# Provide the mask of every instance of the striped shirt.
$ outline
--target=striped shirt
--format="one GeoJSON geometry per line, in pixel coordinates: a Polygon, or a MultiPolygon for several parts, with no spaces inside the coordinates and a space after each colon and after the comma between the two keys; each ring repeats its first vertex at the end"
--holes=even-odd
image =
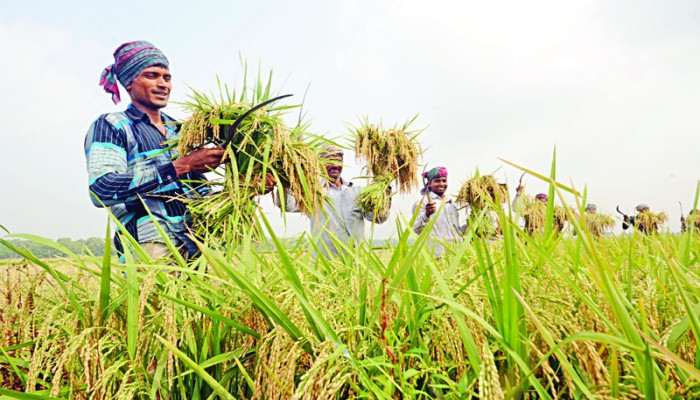
{"type": "MultiPolygon", "coordinates": [[[[166,131],[165,137],[151,122],[146,114],[130,104],[126,111],[101,115],[90,127],[85,138],[85,151],[89,181],[90,198],[96,207],[107,206],[113,214],[139,243],[164,242],[156,229],[154,219],[177,246],[184,246],[192,254],[197,251],[194,244],[186,235],[186,206],[178,197],[194,194],[183,182],[187,180],[206,180],[202,173],[191,173],[178,178],[171,160],[177,156],[175,149],[166,151],[164,141],[178,138],[178,129],[173,119],[161,112],[166,131]],[[153,219],[147,214],[146,207],[153,214],[153,219]]],[[[124,250],[115,234],[115,245],[119,251],[124,250]]]]}

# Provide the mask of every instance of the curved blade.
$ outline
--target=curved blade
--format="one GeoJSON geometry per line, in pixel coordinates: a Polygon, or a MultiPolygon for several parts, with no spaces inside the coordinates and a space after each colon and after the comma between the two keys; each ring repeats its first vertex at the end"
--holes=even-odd
{"type": "Polygon", "coordinates": [[[430,190],[429,185],[427,179],[426,175],[425,177],[425,172],[427,168],[428,164],[426,163],[423,168],[423,172],[421,173],[421,177],[425,191],[425,196],[430,190]]]}
{"type": "Polygon", "coordinates": [[[226,148],[233,138],[239,125],[241,124],[243,120],[255,111],[269,104],[284,98],[292,96],[292,94],[286,94],[288,95],[283,95],[272,98],[265,101],[256,105],[244,113],[235,120],[233,124],[229,127],[227,137],[221,147],[226,148]]]}
{"type": "Polygon", "coordinates": [[[523,172],[519,179],[519,185],[523,184],[522,183],[523,177],[525,176],[526,172],[523,172]]]}
{"type": "Polygon", "coordinates": [[[621,210],[620,212],[619,204],[616,208],[617,212],[623,215],[625,215],[621,210]]]}
{"type": "Polygon", "coordinates": [[[682,204],[680,201],[678,202],[680,207],[681,216],[683,216],[683,209],[682,204]]]}

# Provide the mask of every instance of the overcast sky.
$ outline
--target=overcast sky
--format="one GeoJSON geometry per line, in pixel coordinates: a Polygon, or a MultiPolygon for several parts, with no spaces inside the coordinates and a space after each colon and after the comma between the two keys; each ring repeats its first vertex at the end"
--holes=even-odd
{"type": "MultiPolygon", "coordinates": [[[[150,40],[168,56],[174,78],[173,101],[185,100],[188,85],[202,91],[215,91],[217,77],[239,88],[243,77],[239,56],[275,72],[275,87],[281,93],[294,93],[298,102],[310,84],[304,109],[314,131],[334,137],[347,133],[346,125],[364,116],[391,126],[420,113],[414,127],[427,127],[421,138],[429,166],[445,165],[449,171],[449,192],[455,193],[477,168],[515,186],[520,172],[500,161],[499,157],[548,175],[555,145],[557,149],[557,179],[580,189],[587,187],[590,200],[604,213],[614,214],[616,204],[629,213],[642,201],[669,213],[671,230],[679,230],[679,200],[687,213],[692,206],[700,175],[700,1],[509,1],[199,1],[126,1],[98,4],[102,2],[5,0],[0,3],[0,99],[1,121],[0,172],[5,187],[0,193],[0,223],[14,233],[32,233],[52,238],[104,236],[106,212],[93,207],[88,197],[83,142],[88,127],[99,114],[125,109],[127,100],[115,106],[98,85],[101,70],[113,61],[112,53],[123,41],[150,40]]],[[[289,217],[286,233],[278,213],[265,201],[263,205],[281,234],[292,235],[309,227],[303,217],[289,217]]],[[[392,215],[408,214],[418,194],[395,199],[392,215]]],[[[527,193],[546,191],[546,184],[533,177],[525,177],[527,193]]],[[[377,237],[392,235],[396,225],[391,220],[375,231],[377,237]]],[[[345,177],[361,174],[350,154],[345,177]]],[[[176,104],[165,111],[181,119],[186,116],[176,104]]]]}

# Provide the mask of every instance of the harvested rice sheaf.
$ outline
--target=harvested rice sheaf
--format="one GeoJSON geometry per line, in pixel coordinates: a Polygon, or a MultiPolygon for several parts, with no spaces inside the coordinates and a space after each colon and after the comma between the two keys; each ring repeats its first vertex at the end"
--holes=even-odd
{"type": "Polygon", "coordinates": [[[462,206],[469,206],[471,210],[468,217],[470,226],[477,226],[476,234],[481,237],[498,235],[502,233],[498,214],[494,211],[507,199],[507,188],[503,185],[499,184],[494,176],[490,175],[481,175],[478,170],[474,176],[465,182],[461,187],[456,198],[456,203],[462,206]]]}
{"type": "Polygon", "coordinates": [[[385,177],[379,177],[372,182],[372,183],[361,190],[357,198],[358,207],[364,212],[369,213],[369,212],[373,213],[374,217],[384,217],[388,212],[390,207],[391,193],[390,195],[392,179],[385,177]]]}
{"type": "MultiPolygon", "coordinates": [[[[545,225],[547,205],[531,196],[523,196],[521,200],[522,202],[521,214],[525,222],[525,230],[531,233],[541,231],[543,230],[545,225]]],[[[556,231],[562,231],[568,218],[566,211],[563,207],[555,205],[553,219],[553,229],[556,231]]]]}
{"type": "MultiPolygon", "coordinates": [[[[324,201],[324,191],[318,177],[325,174],[324,162],[319,155],[323,142],[307,131],[305,126],[288,127],[282,119],[283,111],[293,107],[287,106],[278,106],[273,103],[250,114],[238,125],[227,148],[221,182],[217,183],[218,188],[207,196],[187,199],[189,212],[192,216],[195,233],[201,236],[213,237],[229,242],[255,225],[258,196],[265,194],[265,177],[269,172],[274,176],[278,186],[298,199],[299,210],[308,215],[321,208],[324,201]]],[[[269,82],[268,87],[258,84],[250,97],[245,85],[237,99],[235,93],[222,92],[217,98],[195,91],[190,96],[191,100],[183,105],[190,115],[182,125],[178,142],[178,154],[186,154],[211,143],[220,144],[225,141],[235,120],[256,105],[270,99],[269,82]]]]}
{"type": "Polygon", "coordinates": [[[695,213],[690,213],[686,219],[686,225],[687,229],[694,227],[697,232],[700,232],[700,212],[693,212],[695,213]]]}
{"type": "Polygon", "coordinates": [[[495,177],[491,175],[486,175],[480,176],[478,170],[473,178],[471,178],[462,185],[456,198],[456,202],[461,205],[469,205],[472,210],[482,210],[488,208],[492,208],[492,205],[498,205],[507,199],[507,191],[506,187],[498,183],[495,177]]]}
{"type": "Polygon", "coordinates": [[[605,231],[613,228],[615,224],[615,221],[613,217],[609,215],[597,213],[584,213],[585,221],[589,231],[596,236],[602,236],[605,231]]]}
{"type": "Polygon", "coordinates": [[[642,227],[642,230],[646,233],[657,233],[659,228],[666,222],[668,221],[668,215],[664,212],[658,213],[654,213],[650,211],[645,211],[638,214],[635,218],[635,224],[640,227],[642,227]]]}
{"type": "Polygon", "coordinates": [[[381,126],[371,124],[365,119],[358,128],[353,128],[355,139],[355,152],[358,162],[366,162],[368,174],[372,176],[376,184],[369,185],[360,196],[360,209],[364,212],[386,212],[382,207],[388,207],[391,194],[388,190],[381,190],[388,188],[392,182],[396,181],[398,192],[409,193],[418,187],[419,183],[417,169],[422,150],[417,138],[421,131],[409,131],[410,124],[417,118],[415,117],[400,127],[396,127],[386,130],[381,126]]]}

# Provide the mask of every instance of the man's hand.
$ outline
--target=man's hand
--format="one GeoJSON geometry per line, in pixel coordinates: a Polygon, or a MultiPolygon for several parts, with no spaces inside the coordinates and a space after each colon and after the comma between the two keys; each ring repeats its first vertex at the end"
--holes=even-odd
{"type": "Polygon", "coordinates": [[[686,221],[684,216],[681,216],[680,220],[683,225],[686,221]]]}
{"type": "Polygon", "coordinates": [[[521,194],[524,188],[523,185],[519,184],[516,189],[516,193],[519,194],[521,194]]]}
{"type": "Polygon", "coordinates": [[[436,211],[437,207],[435,202],[430,202],[426,204],[425,210],[425,214],[427,218],[430,218],[436,211]]]}
{"type": "Polygon", "coordinates": [[[218,147],[216,148],[205,148],[194,151],[187,155],[176,159],[173,163],[178,176],[181,176],[191,172],[207,172],[219,166],[225,153],[224,149],[218,147]]]}
{"type": "Polygon", "coordinates": [[[629,216],[627,215],[623,215],[623,219],[625,222],[629,222],[629,216]]]}

